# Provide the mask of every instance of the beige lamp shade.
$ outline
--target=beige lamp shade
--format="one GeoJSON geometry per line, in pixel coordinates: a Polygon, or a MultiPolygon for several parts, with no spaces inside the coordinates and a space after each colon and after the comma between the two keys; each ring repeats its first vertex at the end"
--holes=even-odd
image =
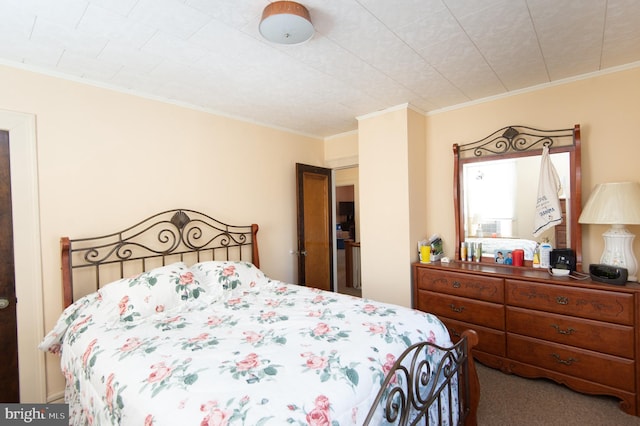
{"type": "Polygon", "coordinates": [[[634,182],[618,182],[616,183],[605,183],[597,185],[591,194],[583,210],[579,219],[579,223],[592,224],[610,224],[631,225],[640,224],[640,183],[634,182]]]}
{"type": "Polygon", "coordinates": [[[628,281],[637,281],[638,264],[633,249],[633,242],[635,235],[628,231],[625,226],[640,224],[640,184],[633,182],[620,182],[618,183],[604,183],[596,186],[583,210],[579,219],[579,223],[592,224],[608,224],[612,227],[603,234],[604,242],[604,249],[601,257],[600,263],[628,269],[628,281]]]}

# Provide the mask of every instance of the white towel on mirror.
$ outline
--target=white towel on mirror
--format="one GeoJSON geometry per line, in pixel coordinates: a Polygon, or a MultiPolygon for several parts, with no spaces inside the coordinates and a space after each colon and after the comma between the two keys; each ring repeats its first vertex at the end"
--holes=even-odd
{"type": "Polygon", "coordinates": [[[548,147],[544,146],[543,149],[539,179],[533,236],[537,237],[546,230],[561,223],[562,221],[562,213],[560,205],[559,196],[561,192],[561,183],[557,172],[551,161],[548,147]]]}

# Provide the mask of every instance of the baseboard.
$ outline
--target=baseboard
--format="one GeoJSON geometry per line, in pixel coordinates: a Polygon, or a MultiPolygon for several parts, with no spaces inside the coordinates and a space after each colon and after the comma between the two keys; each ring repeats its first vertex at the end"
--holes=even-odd
{"type": "Polygon", "coordinates": [[[58,403],[64,403],[64,391],[61,391],[47,396],[47,403],[57,404],[58,403]]]}

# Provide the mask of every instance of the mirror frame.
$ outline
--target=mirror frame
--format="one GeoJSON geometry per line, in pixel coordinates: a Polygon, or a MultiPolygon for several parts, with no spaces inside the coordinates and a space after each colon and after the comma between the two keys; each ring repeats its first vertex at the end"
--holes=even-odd
{"type": "MultiPolygon", "coordinates": [[[[576,124],[572,129],[542,130],[524,126],[515,125],[504,127],[477,141],[465,144],[453,144],[454,160],[454,202],[456,235],[455,244],[455,261],[464,262],[460,258],[460,247],[465,238],[464,229],[464,209],[462,203],[464,192],[461,183],[463,179],[463,165],[468,163],[542,155],[543,146],[548,146],[550,154],[568,152],[570,161],[570,210],[567,220],[570,236],[569,247],[575,251],[576,257],[576,267],[577,271],[582,271],[582,247],[581,226],[578,222],[582,207],[581,172],[581,148],[580,125],[576,124]]],[[[493,257],[483,256],[481,262],[485,263],[494,261],[493,257]]],[[[531,261],[527,261],[524,266],[531,266],[531,261]]]]}

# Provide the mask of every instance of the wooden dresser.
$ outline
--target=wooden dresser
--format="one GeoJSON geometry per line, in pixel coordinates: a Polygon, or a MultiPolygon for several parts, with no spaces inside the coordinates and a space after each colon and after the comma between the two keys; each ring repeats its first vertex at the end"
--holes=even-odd
{"type": "Polygon", "coordinates": [[[526,377],[546,377],[582,393],[611,395],[621,399],[620,408],[632,415],[640,415],[640,369],[638,363],[640,356],[640,285],[631,282],[623,286],[601,284],[590,280],[579,281],[566,277],[551,277],[545,270],[506,267],[489,264],[455,262],[447,264],[435,263],[429,264],[413,263],[413,308],[436,314],[447,325],[454,340],[467,328],[472,328],[478,333],[480,340],[473,354],[475,359],[485,365],[510,373],[526,377]]]}

